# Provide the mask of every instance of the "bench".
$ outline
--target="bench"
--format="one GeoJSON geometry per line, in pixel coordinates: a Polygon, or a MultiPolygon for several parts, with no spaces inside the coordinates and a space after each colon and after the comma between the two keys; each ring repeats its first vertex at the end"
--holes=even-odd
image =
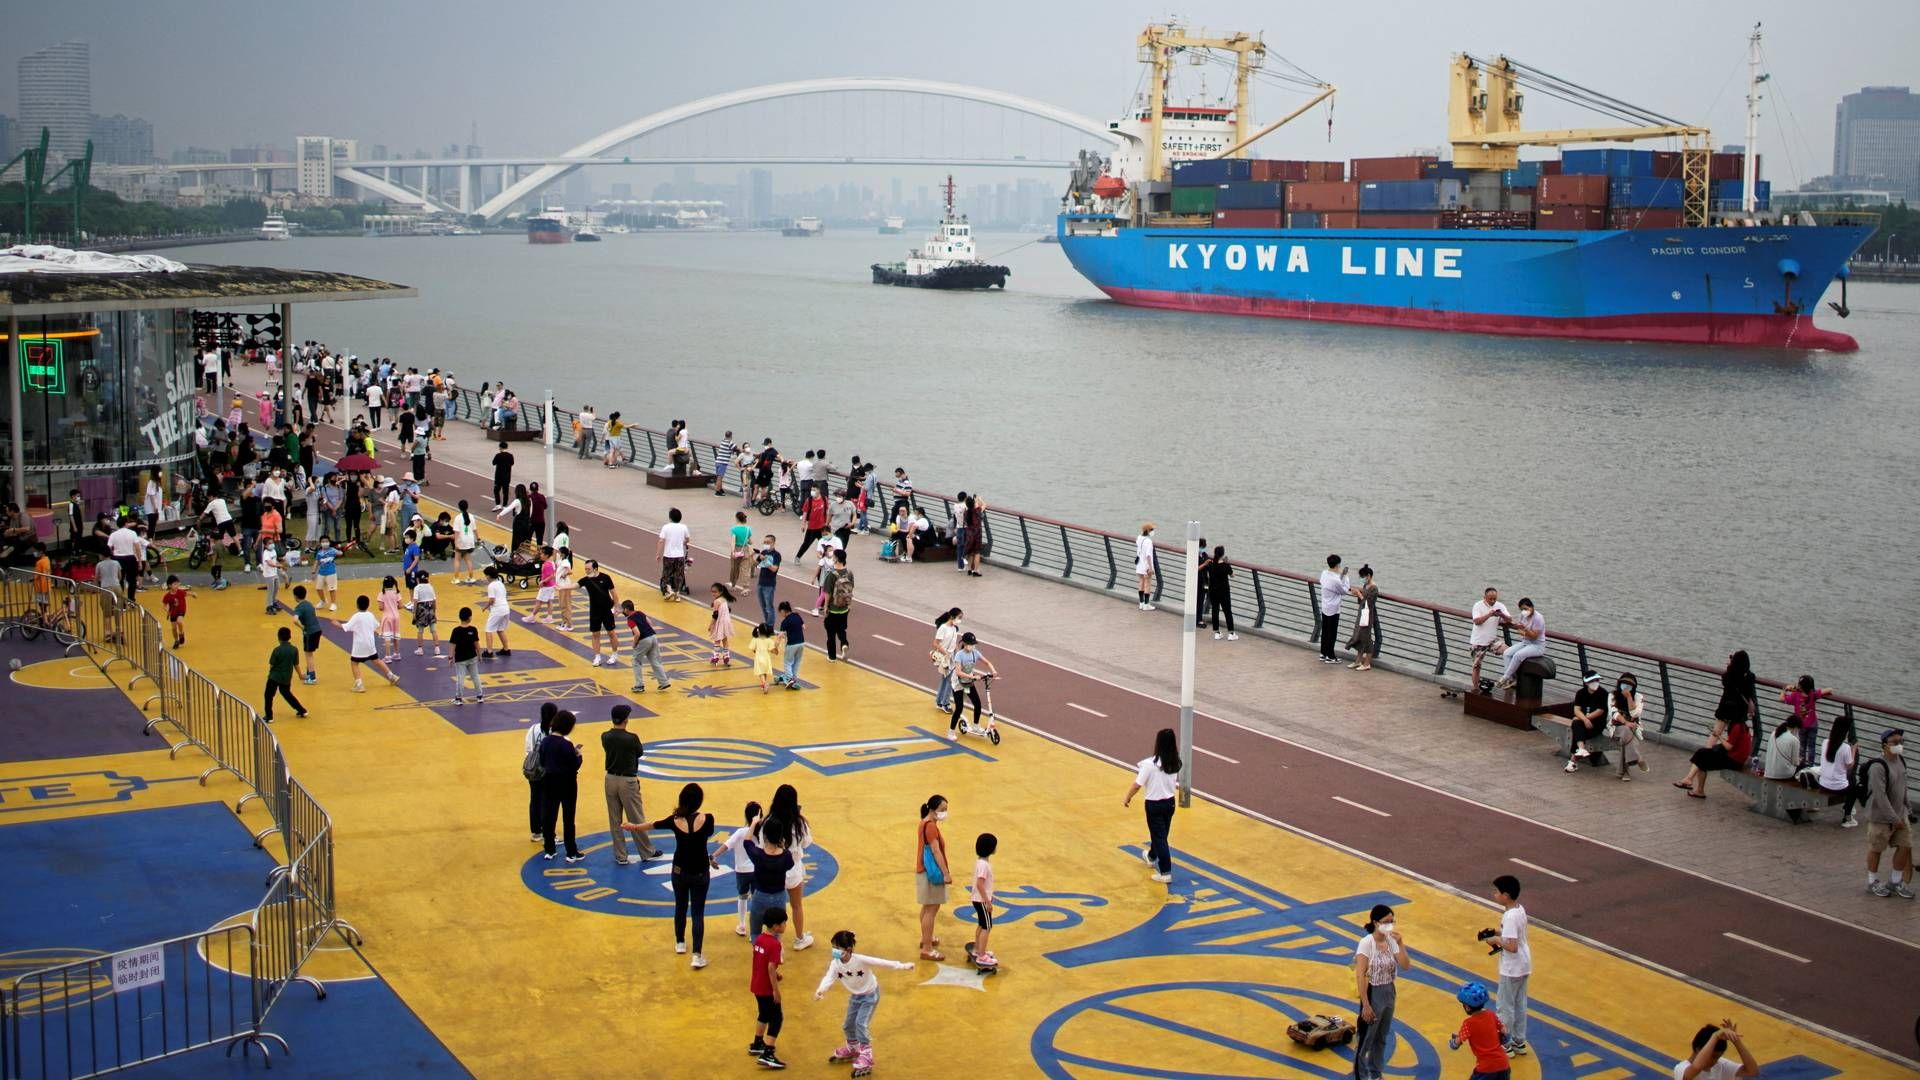
{"type": "Polygon", "coordinates": [[[1805,788],[1793,780],[1771,779],[1742,770],[1724,770],[1716,774],[1752,799],[1751,810],[1777,819],[1798,822],[1806,812],[1824,809],[1845,802],[1845,793],[1829,791],[1821,787],[1805,788]]]}
{"type": "Polygon", "coordinates": [[[1496,689],[1483,693],[1477,687],[1469,689],[1463,696],[1463,708],[1467,715],[1483,718],[1521,730],[1531,729],[1533,715],[1546,712],[1571,718],[1571,697],[1559,698],[1550,703],[1546,703],[1544,682],[1555,677],[1555,667],[1550,657],[1531,657],[1521,663],[1515,674],[1516,686],[1506,690],[1496,689]]]}
{"type": "Polygon", "coordinates": [[[655,468],[646,470],[646,482],[648,486],[665,489],[678,489],[711,488],[714,482],[713,474],[694,471],[676,473],[669,468],[655,468]]]}
{"type": "MultiPolygon", "coordinates": [[[[1566,758],[1572,753],[1572,722],[1570,718],[1557,713],[1540,712],[1532,715],[1531,722],[1533,729],[1547,736],[1555,745],[1555,757],[1566,758]]],[[[1606,764],[1605,759],[1597,756],[1610,751],[1618,751],[1620,747],[1619,739],[1597,734],[1586,740],[1587,749],[1597,757],[1588,759],[1589,764],[1597,766],[1606,764]]],[[[1570,702],[1566,712],[1571,713],[1570,702]]]]}
{"type": "Polygon", "coordinates": [[[489,441],[522,442],[539,441],[543,432],[538,428],[507,428],[493,427],[486,429],[486,437],[489,441]]]}

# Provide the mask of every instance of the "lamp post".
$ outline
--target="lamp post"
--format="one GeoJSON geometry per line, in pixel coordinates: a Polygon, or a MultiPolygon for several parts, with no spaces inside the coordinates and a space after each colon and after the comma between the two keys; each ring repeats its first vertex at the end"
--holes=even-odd
{"type": "Polygon", "coordinates": [[[554,447],[556,434],[554,415],[554,397],[551,389],[546,389],[545,394],[543,436],[545,447],[545,475],[547,506],[546,519],[542,524],[546,535],[552,536],[556,514],[555,469],[554,447]]]}
{"type": "Polygon", "coordinates": [[[1198,613],[1197,606],[1197,585],[1200,526],[1199,521],[1189,520],[1187,524],[1183,576],[1182,679],[1180,697],[1179,738],[1182,764],[1179,776],[1179,805],[1183,808],[1190,807],[1192,790],[1194,694],[1198,613]]]}
{"type": "Polygon", "coordinates": [[[1883,263],[1891,263],[1890,253],[1891,243],[1897,238],[1898,234],[1890,234],[1887,239],[1885,247],[1883,251],[1883,263]]]}

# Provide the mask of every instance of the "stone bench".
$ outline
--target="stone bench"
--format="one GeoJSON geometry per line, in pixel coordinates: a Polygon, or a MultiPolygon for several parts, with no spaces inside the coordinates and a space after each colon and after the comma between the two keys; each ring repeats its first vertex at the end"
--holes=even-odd
{"type": "Polygon", "coordinates": [[[537,441],[541,438],[542,432],[539,428],[509,428],[492,427],[485,429],[485,436],[489,441],[500,442],[530,442],[537,441]]]}
{"type": "MultiPolygon", "coordinates": [[[[1553,741],[1555,757],[1568,758],[1572,751],[1573,734],[1571,718],[1552,713],[1541,712],[1531,716],[1531,727],[1553,741]]],[[[1619,739],[1596,733],[1585,742],[1591,754],[1600,755],[1620,749],[1619,739]]],[[[1589,758],[1589,763],[1597,766],[1605,763],[1604,759],[1589,758]]]]}
{"type": "Polygon", "coordinates": [[[1724,770],[1716,774],[1752,799],[1750,810],[1778,819],[1800,823],[1806,812],[1820,810],[1845,802],[1845,793],[1829,791],[1821,787],[1805,788],[1793,780],[1771,779],[1742,770],[1724,770]]]}
{"type": "Polygon", "coordinates": [[[676,474],[669,468],[656,468],[646,470],[646,482],[648,486],[670,490],[679,489],[712,488],[715,477],[710,473],[691,471],[676,474]]]}

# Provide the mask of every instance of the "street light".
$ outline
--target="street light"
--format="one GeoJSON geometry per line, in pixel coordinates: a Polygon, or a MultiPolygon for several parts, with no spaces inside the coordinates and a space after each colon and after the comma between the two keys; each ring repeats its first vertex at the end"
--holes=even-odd
{"type": "Polygon", "coordinates": [[[1890,250],[1891,244],[1898,234],[1890,234],[1887,239],[1886,245],[1883,254],[1883,263],[1890,262],[1890,250]]]}
{"type": "Polygon", "coordinates": [[[1185,808],[1191,806],[1192,784],[1193,732],[1196,636],[1199,612],[1197,607],[1198,585],[1197,579],[1200,536],[1200,522],[1188,520],[1184,552],[1183,589],[1182,677],[1179,706],[1179,745],[1182,753],[1178,795],[1180,807],[1185,808]]]}

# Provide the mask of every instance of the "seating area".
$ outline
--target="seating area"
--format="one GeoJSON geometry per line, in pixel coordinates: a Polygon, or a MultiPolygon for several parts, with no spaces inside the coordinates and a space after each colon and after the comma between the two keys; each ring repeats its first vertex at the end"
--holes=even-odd
{"type": "Polygon", "coordinates": [[[1551,657],[1534,657],[1521,663],[1515,674],[1515,686],[1510,689],[1492,689],[1484,691],[1472,686],[1462,695],[1464,713],[1521,730],[1533,729],[1533,719],[1541,714],[1572,718],[1572,695],[1555,692],[1550,696],[1545,684],[1556,677],[1556,667],[1551,657]]]}
{"type": "MultiPolygon", "coordinates": [[[[1569,717],[1543,712],[1534,714],[1531,718],[1531,727],[1553,741],[1555,757],[1567,758],[1572,752],[1572,723],[1569,717]]],[[[1620,750],[1620,740],[1597,733],[1586,741],[1587,748],[1595,756],[1587,762],[1592,765],[1601,765],[1607,763],[1601,755],[1620,750]]]]}
{"type": "Polygon", "coordinates": [[[1750,810],[1780,820],[1798,822],[1805,820],[1805,814],[1839,805],[1844,802],[1844,793],[1827,791],[1823,788],[1806,788],[1792,780],[1771,779],[1741,770],[1723,770],[1716,775],[1744,793],[1753,801],[1750,810]]]}
{"type": "Polygon", "coordinates": [[[694,471],[676,472],[669,468],[645,469],[646,483],[651,487],[673,490],[679,489],[712,488],[714,481],[713,474],[694,471]]]}

